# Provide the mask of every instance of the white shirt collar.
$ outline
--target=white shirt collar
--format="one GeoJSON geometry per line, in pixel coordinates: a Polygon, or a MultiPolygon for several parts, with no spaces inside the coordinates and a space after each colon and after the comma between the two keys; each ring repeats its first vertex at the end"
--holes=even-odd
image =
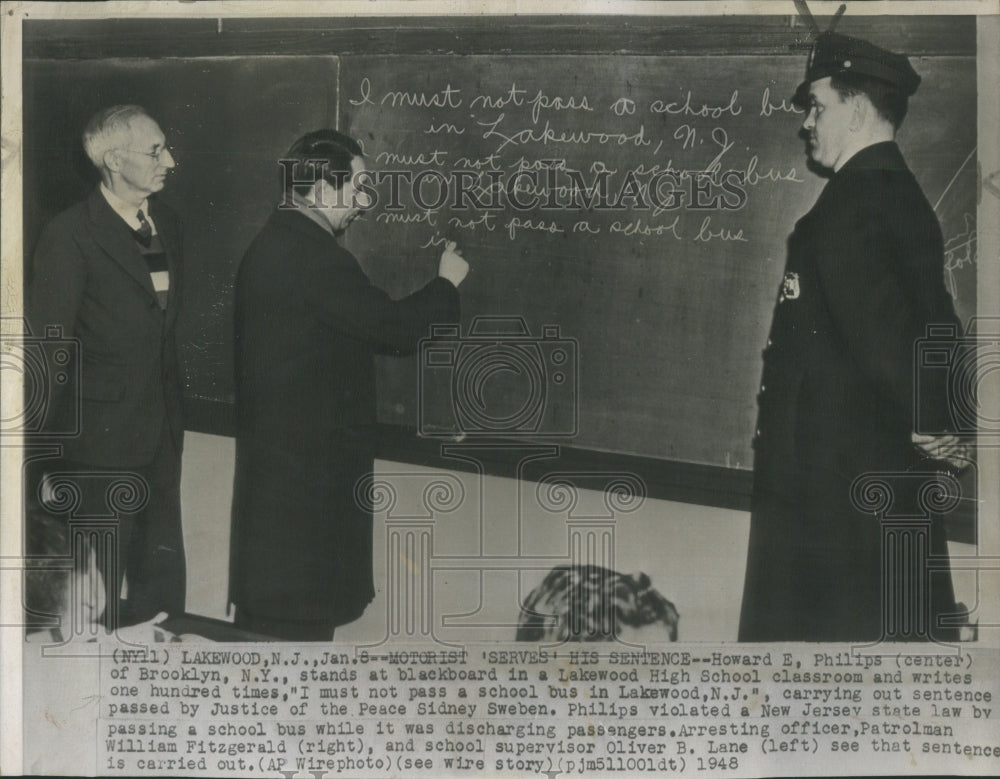
{"type": "Polygon", "coordinates": [[[141,209],[155,232],[155,227],[150,216],[148,208],[148,199],[144,199],[139,206],[128,203],[123,200],[108,188],[101,182],[100,189],[102,194],[109,205],[132,229],[137,229],[141,226],[137,216],[137,211],[141,209]]]}

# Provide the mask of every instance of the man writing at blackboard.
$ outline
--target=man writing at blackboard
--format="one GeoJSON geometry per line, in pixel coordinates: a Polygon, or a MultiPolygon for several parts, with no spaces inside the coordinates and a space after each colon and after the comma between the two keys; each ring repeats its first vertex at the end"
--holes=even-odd
{"type": "Polygon", "coordinates": [[[47,328],[58,328],[59,337],[79,342],[80,386],[48,398],[51,413],[47,421],[58,428],[79,404],[79,434],[64,437],[62,472],[67,472],[80,492],[77,516],[109,516],[109,488],[122,473],[138,476],[147,493],[135,495],[135,511],[118,513],[116,551],[103,574],[107,587],[107,622],[111,627],[147,620],[162,611],[177,615],[184,612],[186,573],[181,521],[180,479],[183,432],[180,379],[175,333],[181,290],[181,230],[176,214],[156,198],[175,162],[160,126],[138,105],[117,105],[94,114],[83,132],[83,146],[102,179],[88,198],[56,216],[43,230],[34,257],[33,274],[28,291],[27,309],[35,336],[47,336],[47,328]],[[125,576],[128,598],[118,604],[125,576]]]}
{"type": "Polygon", "coordinates": [[[458,288],[469,268],[452,243],[441,254],[437,277],[409,296],[395,301],[371,283],[353,256],[339,244],[339,237],[371,202],[358,181],[366,166],[359,143],[334,129],[309,133],[294,143],[284,161],[286,197],[246,252],[236,282],[236,366],[237,452],[230,569],[230,599],[236,606],[236,625],[254,632],[297,641],[331,640],[335,627],[357,619],[374,596],[372,561],[372,515],[356,499],[357,484],[374,468],[375,354],[411,354],[432,324],[459,321],[458,288]]]}
{"type": "MultiPolygon", "coordinates": [[[[939,618],[957,611],[947,565],[925,578],[910,559],[909,570],[885,576],[881,522],[851,490],[859,476],[877,473],[895,491],[893,511],[916,513],[920,485],[906,481],[908,475],[962,462],[963,446],[954,436],[915,436],[915,407],[941,431],[948,429],[948,402],[944,384],[915,383],[914,346],[931,325],[959,326],[952,301],[944,285],[942,235],[935,215],[893,140],[920,79],[906,58],[855,38],[825,32],[817,40],[794,102],[807,113],[802,127],[812,164],[830,176],[813,210],[799,220],[788,242],[787,263],[765,352],[756,435],[751,534],[739,635],[740,641],[874,641],[884,637],[950,639],[955,631],[942,629],[939,618]],[[905,611],[911,629],[905,637],[886,627],[885,597],[899,596],[893,607],[905,611]]],[[[948,559],[942,526],[936,519],[931,525],[929,554],[939,563],[948,559]]]]}

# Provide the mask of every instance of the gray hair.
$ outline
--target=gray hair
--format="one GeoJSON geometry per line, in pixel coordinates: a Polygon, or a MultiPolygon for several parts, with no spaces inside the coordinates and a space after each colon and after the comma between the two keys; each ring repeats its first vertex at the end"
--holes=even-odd
{"type": "Polygon", "coordinates": [[[145,109],[137,105],[116,105],[98,112],[89,121],[83,133],[82,139],[85,152],[95,166],[100,169],[104,167],[104,155],[122,143],[122,136],[129,131],[132,120],[139,116],[149,116],[145,109]]]}

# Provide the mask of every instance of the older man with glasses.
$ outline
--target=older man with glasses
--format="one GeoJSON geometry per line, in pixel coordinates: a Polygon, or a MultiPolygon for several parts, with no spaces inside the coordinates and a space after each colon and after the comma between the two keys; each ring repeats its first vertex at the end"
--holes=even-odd
{"type": "Polygon", "coordinates": [[[72,475],[80,497],[74,513],[101,516],[118,513],[116,552],[103,563],[108,592],[108,622],[111,626],[143,621],[162,611],[180,613],[184,611],[186,574],[180,511],[180,463],[182,446],[181,383],[175,339],[182,267],[180,225],[176,214],[155,198],[176,163],[158,124],[140,106],[119,104],[96,113],[83,131],[83,147],[100,174],[100,183],[88,198],[56,216],[45,228],[36,249],[27,298],[29,319],[35,334],[59,333],[78,342],[79,393],[57,392],[47,399],[46,425],[63,431],[66,418],[79,412],[79,435],[62,439],[61,473],[72,475]],[[133,495],[134,513],[108,512],[108,488],[123,474],[135,474],[143,488],[133,495]],[[124,576],[129,597],[119,604],[124,576]]]}

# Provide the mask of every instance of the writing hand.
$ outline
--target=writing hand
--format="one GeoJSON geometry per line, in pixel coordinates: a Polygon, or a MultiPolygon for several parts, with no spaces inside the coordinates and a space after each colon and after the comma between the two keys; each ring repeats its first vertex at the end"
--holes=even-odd
{"type": "Polygon", "coordinates": [[[465,278],[469,270],[468,262],[461,255],[461,251],[454,241],[448,241],[440,258],[438,275],[448,280],[457,288],[465,278]]]}

